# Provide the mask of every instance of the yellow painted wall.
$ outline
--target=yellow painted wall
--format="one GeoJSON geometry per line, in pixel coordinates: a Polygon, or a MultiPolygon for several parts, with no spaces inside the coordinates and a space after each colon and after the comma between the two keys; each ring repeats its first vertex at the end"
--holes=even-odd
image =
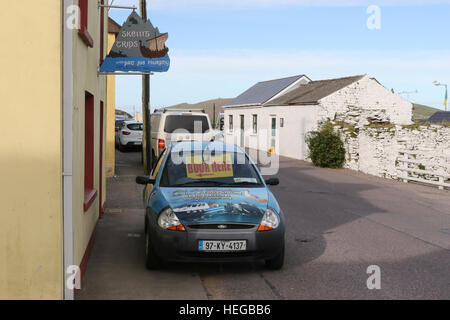
{"type": "MultiPolygon", "coordinates": [[[[107,75],[107,117],[106,140],[106,173],[107,177],[113,177],[115,174],[115,93],[115,76],[111,75],[107,75]]],[[[108,53],[112,48],[115,41],[115,34],[109,32],[108,37],[108,53]]]]}
{"type": "Polygon", "coordinates": [[[4,138],[0,140],[0,299],[62,299],[63,292],[62,177],[61,143],[62,131],[62,93],[61,83],[62,61],[61,0],[44,0],[40,1],[3,1],[0,12],[2,49],[1,54],[2,65],[0,75],[0,113],[2,117],[2,130],[4,138]]]}
{"type": "MultiPolygon", "coordinates": [[[[95,189],[99,190],[100,183],[103,183],[103,193],[102,202],[104,202],[106,193],[105,174],[105,169],[103,175],[103,181],[99,182],[100,122],[100,101],[104,101],[104,128],[106,128],[106,108],[107,104],[106,95],[106,80],[105,76],[99,76],[98,71],[100,55],[100,12],[97,6],[97,1],[89,1],[89,10],[88,30],[91,36],[94,40],[94,47],[90,48],[83,42],[75,30],[74,35],[74,106],[73,121],[74,125],[73,146],[74,157],[73,170],[74,187],[73,192],[74,249],[74,263],[80,264],[86,251],[90,239],[99,217],[99,194],[88,211],[84,212],[83,206],[84,198],[84,134],[85,100],[85,90],[94,95],[95,111],[95,122],[94,185],[95,189]]],[[[104,29],[107,33],[107,14],[105,11],[105,25],[104,29]]],[[[105,53],[107,46],[107,36],[105,35],[104,39],[105,53]]],[[[105,150],[103,153],[103,161],[105,164],[105,150]]]]}

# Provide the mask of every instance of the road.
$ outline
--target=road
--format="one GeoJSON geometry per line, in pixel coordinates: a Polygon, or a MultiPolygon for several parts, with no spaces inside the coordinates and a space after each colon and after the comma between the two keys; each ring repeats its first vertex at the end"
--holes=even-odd
{"type": "Polygon", "coordinates": [[[347,170],[333,170],[316,168],[307,163],[285,158],[280,159],[280,186],[271,188],[285,213],[287,224],[286,266],[280,271],[267,271],[262,263],[244,264],[171,264],[158,271],[147,271],[144,266],[144,212],[142,208],[141,187],[134,184],[134,177],[140,173],[140,154],[136,152],[117,153],[117,177],[108,181],[107,215],[99,222],[97,236],[81,291],[77,295],[77,299],[233,299],[241,300],[256,299],[450,299],[450,192],[429,187],[382,179],[347,170]],[[381,273],[381,290],[369,290],[366,283],[369,276],[366,269],[372,265],[379,266],[381,273]]]}

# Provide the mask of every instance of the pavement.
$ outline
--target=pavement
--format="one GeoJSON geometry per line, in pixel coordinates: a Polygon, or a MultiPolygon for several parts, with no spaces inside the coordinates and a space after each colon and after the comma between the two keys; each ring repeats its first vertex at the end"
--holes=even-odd
{"type": "Polygon", "coordinates": [[[147,271],[144,262],[144,213],[142,199],[142,187],[135,184],[135,177],[142,173],[139,152],[117,152],[117,176],[108,180],[106,214],[99,224],[94,246],[77,299],[165,299],[170,300],[201,299],[233,299],[237,300],[272,299],[450,299],[450,192],[431,187],[378,178],[349,170],[336,170],[315,168],[310,163],[284,158],[280,158],[280,185],[271,188],[285,214],[287,222],[286,266],[280,271],[266,271],[262,262],[225,264],[168,264],[160,271],[147,271]],[[379,266],[381,273],[381,290],[369,290],[366,283],[369,276],[366,269],[373,265],[379,266]]]}

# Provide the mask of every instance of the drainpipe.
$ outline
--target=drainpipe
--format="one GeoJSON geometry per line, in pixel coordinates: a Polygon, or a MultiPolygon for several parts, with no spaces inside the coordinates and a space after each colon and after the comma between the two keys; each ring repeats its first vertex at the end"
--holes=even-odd
{"type": "Polygon", "coordinates": [[[64,260],[63,280],[64,292],[64,300],[74,300],[74,290],[69,290],[66,285],[67,277],[66,271],[68,267],[74,265],[73,258],[73,254],[74,250],[73,245],[73,175],[73,98],[73,30],[66,25],[67,20],[72,13],[68,12],[69,7],[74,5],[74,0],[64,0],[62,17],[64,17],[62,22],[63,34],[63,121],[63,170],[62,174],[63,184],[63,236],[64,250],[63,254],[64,260]]]}

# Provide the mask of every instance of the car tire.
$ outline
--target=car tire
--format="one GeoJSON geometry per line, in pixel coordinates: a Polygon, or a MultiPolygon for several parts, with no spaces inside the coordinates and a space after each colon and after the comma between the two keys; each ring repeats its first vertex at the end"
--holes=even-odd
{"type": "Polygon", "coordinates": [[[266,260],[265,263],[266,268],[272,270],[281,270],[284,264],[285,252],[285,246],[283,243],[283,247],[281,251],[277,256],[272,259],[266,260]]]}
{"type": "Polygon", "coordinates": [[[150,236],[148,228],[147,227],[146,236],[146,268],[149,270],[157,270],[161,265],[161,260],[156,254],[153,248],[150,240],[150,236]]]}
{"type": "Polygon", "coordinates": [[[118,148],[120,152],[125,152],[125,145],[124,147],[119,139],[119,143],[117,144],[119,144],[119,148],[118,148]]]}

